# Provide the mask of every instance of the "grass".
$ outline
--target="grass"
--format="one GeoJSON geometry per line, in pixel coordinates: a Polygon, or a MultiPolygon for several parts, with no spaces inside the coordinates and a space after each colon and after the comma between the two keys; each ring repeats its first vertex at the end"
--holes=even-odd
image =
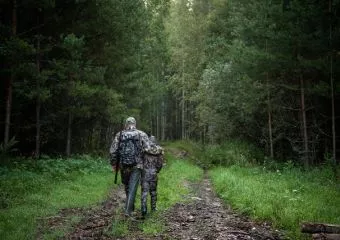
{"type": "Polygon", "coordinates": [[[144,221],[144,222],[139,225],[139,228],[147,235],[153,236],[154,235],[164,231],[165,230],[164,223],[159,217],[154,217],[156,218],[149,218],[144,221]]]}
{"type": "Polygon", "coordinates": [[[197,181],[201,179],[203,175],[203,171],[198,167],[187,161],[183,160],[179,160],[172,156],[167,154],[167,165],[162,170],[159,175],[158,196],[158,209],[166,209],[178,202],[182,201],[184,196],[188,193],[188,190],[184,183],[187,182],[193,182],[197,181]]]}
{"type": "Polygon", "coordinates": [[[221,166],[230,166],[235,165],[246,166],[250,166],[258,163],[264,159],[264,154],[255,146],[249,143],[244,142],[239,140],[233,140],[224,143],[220,145],[207,145],[203,146],[199,157],[197,157],[197,164],[206,169],[208,169],[216,165],[221,166]]]}
{"type": "Polygon", "coordinates": [[[339,184],[329,179],[332,174],[330,168],[318,169],[307,171],[303,171],[298,168],[292,168],[274,171],[268,171],[263,168],[257,167],[248,168],[237,166],[232,166],[228,168],[224,167],[218,167],[211,170],[210,174],[215,188],[218,193],[224,200],[235,208],[257,220],[268,220],[272,222],[276,228],[285,229],[288,235],[295,239],[304,239],[306,236],[300,233],[300,224],[305,221],[340,224],[340,191],[339,184]]]}
{"type": "Polygon", "coordinates": [[[179,141],[165,142],[161,145],[164,145],[168,151],[169,150],[173,149],[176,151],[185,151],[189,153],[189,158],[195,156],[197,151],[201,151],[201,146],[198,144],[194,142],[186,140],[177,140],[179,141]]]}
{"type": "MultiPolygon", "coordinates": [[[[0,167],[0,239],[33,239],[37,237],[38,231],[38,226],[42,227],[44,218],[57,215],[60,209],[76,207],[87,207],[95,204],[105,198],[110,188],[112,188],[114,175],[106,161],[85,156],[81,156],[77,158],[65,160],[61,159],[47,159],[36,161],[13,161],[8,165],[0,167]]],[[[183,201],[188,190],[184,183],[190,181],[198,181],[202,176],[202,170],[188,161],[175,159],[173,155],[167,154],[166,158],[167,162],[159,175],[158,196],[158,211],[162,212],[178,202],[183,201]]],[[[82,216],[72,215],[63,220],[63,224],[50,229],[44,225],[42,231],[43,239],[56,239],[62,237],[80,220],[82,216]]],[[[163,223],[159,214],[153,214],[138,227],[146,234],[151,235],[164,230],[163,223]]],[[[107,233],[114,236],[125,236],[128,232],[129,223],[125,221],[115,220],[107,233]]],[[[136,207],[140,209],[140,201],[136,200],[136,207]]],[[[141,199],[139,194],[136,199],[141,199]]]]}
{"type": "MultiPolygon", "coordinates": [[[[109,190],[113,185],[113,175],[110,171],[107,162],[93,159],[71,159],[67,160],[57,159],[50,159],[33,162],[19,163],[13,164],[9,167],[0,167],[0,174],[1,205],[0,214],[0,235],[1,239],[35,239],[39,219],[43,218],[47,216],[56,215],[60,209],[64,208],[79,207],[86,207],[92,205],[105,198],[109,190]]],[[[52,239],[57,236],[63,235],[67,229],[60,228],[46,234],[46,239],[52,239]]],[[[71,225],[80,220],[75,216],[68,220],[71,225]]]]}
{"type": "Polygon", "coordinates": [[[121,237],[127,235],[129,230],[129,222],[120,220],[116,220],[112,223],[112,227],[110,231],[106,233],[112,236],[119,237],[121,237]]]}

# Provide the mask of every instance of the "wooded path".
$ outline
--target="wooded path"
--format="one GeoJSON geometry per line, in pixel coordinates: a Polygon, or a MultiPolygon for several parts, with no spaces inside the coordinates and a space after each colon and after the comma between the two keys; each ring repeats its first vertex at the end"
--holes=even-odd
{"type": "MultiPolygon", "coordinates": [[[[82,220],[65,236],[61,239],[110,239],[131,240],[154,239],[178,239],[197,240],[212,239],[216,240],[229,239],[265,240],[276,239],[285,239],[280,232],[272,229],[268,223],[257,223],[233,211],[230,206],[226,206],[216,195],[214,192],[209,179],[205,176],[200,182],[194,184],[187,182],[184,184],[190,189],[190,193],[183,198],[184,202],[178,203],[163,213],[160,218],[164,223],[165,227],[165,231],[150,236],[143,233],[138,226],[143,221],[142,219],[132,220],[125,220],[122,211],[124,203],[124,193],[122,185],[112,191],[109,198],[98,206],[91,209],[78,209],[65,211],[61,213],[59,217],[49,219],[49,223],[51,227],[62,224],[66,214],[77,212],[82,215],[82,220]],[[113,221],[128,221],[129,232],[124,236],[118,237],[109,234],[113,221]]],[[[137,209],[137,216],[141,213],[137,209]]]]}

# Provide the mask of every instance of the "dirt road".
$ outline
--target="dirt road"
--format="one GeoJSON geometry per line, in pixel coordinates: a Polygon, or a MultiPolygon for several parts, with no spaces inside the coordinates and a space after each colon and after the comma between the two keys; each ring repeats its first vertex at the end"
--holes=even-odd
{"type": "Polygon", "coordinates": [[[213,190],[209,180],[206,176],[201,182],[194,184],[187,184],[191,191],[186,197],[185,202],[176,204],[158,217],[164,224],[164,231],[151,236],[143,233],[139,226],[144,220],[138,219],[139,212],[137,210],[137,220],[126,220],[122,215],[122,209],[124,202],[124,195],[122,185],[117,189],[112,191],[109,198],[99,206],[92,209],[82,209],[66,210],[60,213],[58,217],[49,219],[46,224],[51,228],[64,224],[62,219],[67,219],[67,214],[75,214],[83,219],[79,222],[68,231],[69,233],[59,239],[114,239],[127,240],[169,239],[200,240],[245,239],[247,240],[284,239],[278,231],[273,230],[267,223],[258,224],[234,212],[230,207],[225,205],[216,195],[213,190]],[[124,222],[127,227],[127,232],[122,236],[115,236],[112,232],[112,222],[124,222]]]}

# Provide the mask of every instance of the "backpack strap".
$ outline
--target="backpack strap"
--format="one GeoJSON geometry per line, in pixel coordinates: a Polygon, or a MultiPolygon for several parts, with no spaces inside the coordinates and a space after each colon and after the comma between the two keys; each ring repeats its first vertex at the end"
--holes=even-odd
{"type": "Polygon", "coordinates": [[[141,141],[140,133],[138,132],[137,131],[138,135],[138,139],[139,143],[137,146],[137,139],[133,138],[133,142],[134,146],[137,151],[137,152],[140,156],[141,152],[141,148],[140,147],[141,143],[140,139],[141,141]]]}

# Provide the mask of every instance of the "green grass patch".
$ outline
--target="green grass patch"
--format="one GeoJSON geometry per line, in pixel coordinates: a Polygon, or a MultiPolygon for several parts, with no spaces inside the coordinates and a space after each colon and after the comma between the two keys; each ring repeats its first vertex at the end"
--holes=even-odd
{"type": "MultiPolygon", "coordinates": [[[[105,199],[109,190],[113,185],[113,175],[106,161],[91,159],[71,159],[67,160],[57,159],[50,159],[33,162],[17,163],[13,164],[9,167],[0,167],[0,174],[1,205],[0,214],[0,235],[2,239],[34,239],[35,237],[39,219],[48,216],[57,214],[59,210],[63,208],[80,207],[86,207],[94,204],[101,200],[105,199]]],[[[61,228],[49,234],[53,236],[62,234],[66,229],[61,228]]]]}
{"type": "Polygon", "coordinates": [[[300,224],[305,221],[340,224],[340,192],[339,183],[331,181],[332,172],[330,168],[317,169],[305,171],[295,168],[274,171],[268,171],[259,167],[248,168],[237,166],[232,166],[228,168],[221,167],[213,169],[209,172],[216,190],[219,195],[236,209],[258,220],[268,220],[272,222],[276,228],[287,230],[289,236],[295,239],[303,239],[304,235],[300,233],[300,224]]]}
{"type": "Polygon", "coordinates": [[[179,151],[177,152],[183,151],[187,152],[189,158],[193,156],[196,156],[196,153],[202,149],[200,145],[192,141],[184,140],[179,140],[177,141],[169,142],[165,142],[163,143],[167,150],[171,151],[172,150],[179,151]]]}
{"type": "Polygon", "coordinates": [[[261,162],[264,158],[264,154],[255,146],[251,144],[247,143],[243,141],[234,140],[230,140],[220,145],[208,145],[202,146],[202,150],[198,159],[197,163],[204,168],[208,169],[215,166],[229,166],[234,165],[247,166],[251,166],[261,162]]]}
{"type": "Polygon", "coordinates": [[[155,217],[146,219],[146,220],[142,222],[139,226],[142,231],[147,235],[152,236],[159,233],[164,231],[165,230],[164,223],[160,218],[159,216],[155,217]]]}
{"type": "Polygon", "coordinates": [[[110,231],[106,231],[106,233],[107,235],[117,237],[121,237],[127,235],[129,231],[129,223],[128,221],[116,220],[112,223],[110,231]]]}
{"type": "Polygon", "coordinates": [[[179,160],[172,156],[167,154],[167,164],[162,170],[159,175],[158,190],[158,204],[157,206],[159,210],[163,210],[168,208],[178,202],[182,201],[188,193],[189,189],[185,186],[185,182],[193,182],[197,181],[201,179],[203,175],[203,170],[189,162],[184,160],[179,160]]]}

